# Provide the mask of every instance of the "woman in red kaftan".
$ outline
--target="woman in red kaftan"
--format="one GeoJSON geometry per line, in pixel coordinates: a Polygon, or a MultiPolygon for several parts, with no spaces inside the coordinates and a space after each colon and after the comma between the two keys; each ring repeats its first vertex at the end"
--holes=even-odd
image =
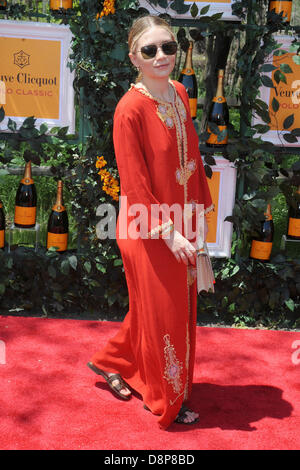
{"type": "MultiPolygon", "coordinates": [[[[198,138],[190,114],[188,97],[184,86],[178,82],[169,80],[169,75],[174,65],[175,56],[165,55],[158,45],[156,58],[144,60],[138,48],[148,44],[161,44],[174,39],[172,33],[159,17],[148,17],[147,27],[135,38],[136,53],[131,46],[131,60],[142,71],[142,79],[132,86],[120,101],[115,111],[113,137],[121,190],[121,205],[117,223],[117,242],[122,256],[129,295],[129,310],[117,335],[109,341],[105,347],[91,358],[92,365],[100,370],[118,374],[135,390],[141,394],[144,403],[158,418],[159,425],[165,430],[175,420],[182,406],[190,397],[192,388],[195,350],[195,340],[197,307],[197,295],[194,239],[187,240],[184,228],[182,212],[186,203],[192,209],[188,216],[194,222],[196,204],[203,204],[205,213],[212,210],[213,206],[198,146],[198,138]],[[181,208],[181,223],[174,215],[181,208]]],[[[195,413],[192,419],[187,419],[183,422],[196,422],[195,413]]]]}

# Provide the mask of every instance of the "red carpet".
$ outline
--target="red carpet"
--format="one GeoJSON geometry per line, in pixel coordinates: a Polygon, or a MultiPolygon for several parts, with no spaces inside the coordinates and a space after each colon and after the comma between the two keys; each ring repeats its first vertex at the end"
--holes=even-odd
{"type": "Polygon", "coordinates": [[[201,419],[196,425],[188,426],[173,424],[166,432],[158,428],[155,417],[143,409],[141,400],[135,395],[129,402],[123,402],[112,396],[102,378],[97,376],[86,367],[86,363],[97,348],[105,344],[106,340],[117,331],[119,324],[107,322],[44,319],[0,316],[0,379],[1,383],[0,404],[0,450],[23,450],[87,450],[91,449],[114,450],[201,450],[300,449],[300,355],[292,346],[296,340],[300,349],[300,332],[288,332],[198,327],[198,343],[192,405],[200,413],[201,419]],[[2,358],[5,345],[6,361],[2,358]]]}

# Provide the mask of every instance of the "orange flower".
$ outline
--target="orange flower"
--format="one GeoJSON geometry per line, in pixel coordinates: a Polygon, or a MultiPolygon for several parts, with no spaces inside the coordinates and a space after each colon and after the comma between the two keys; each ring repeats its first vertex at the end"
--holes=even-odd
{"type": "Polygon", "coordinates": [[[96,168],[100,168],[104,167],[107,163],[102,155],[101,157],[97,156],[97,157],[96,168]]]}
{"type": "Polygon", "coordinates": [[[119,200],[119,196],[118,194],[120,190],[118,180],[112,176],[109,171],[103,168],[107,163],[103,156],[99,157],[97,157],[96,168],[100,169],[98,173],[101,177],[101,181],[103,181],[102,187],[103,191],[110,195],[113,199],[117,201],[119,200]]]}

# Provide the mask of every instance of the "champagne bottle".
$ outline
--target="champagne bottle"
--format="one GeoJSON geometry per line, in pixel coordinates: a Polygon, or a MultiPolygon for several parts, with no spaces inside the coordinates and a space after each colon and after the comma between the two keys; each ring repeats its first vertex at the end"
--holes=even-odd
{"type": "Polygon", "coordinates": [[[265,220],[261,224],[261,228],[259,236],[254,238],[252,242],[250,254],[250,258],[255,259],[262,261],[267,261],[270,257],[272,249],[274,234],[274,227],[270,204],[268,203],[267,208],[265,215],[265,220]]]}
{"type": "MultiPolygon", "coordinates": [[[[226,99],[224,95],[224,70],[220,69],[218,73],[218,81],[217,90],[215,95],[212,101],[208,116],[208,121],[213,123],[217,125],[220,132],[226,130],[229,122],[229,113],[226,99]]],[[[226,135],[223,140],[218,141],[218,135],[209,129],[209,123],[207,130],[210,135],[207,141],[206,140],[206,145],[210,147],[222,147],[228,143],[228,136],[226,135]]]]}
{"type": "Polygon", "coordinates": [[[58,252],[63,252],[67,250],[68,238],[68,217],[66,209],[63,204],[63,183],[60,179],[57,184],[57,192],[56,201],[52,209],[48,222],[47,245],[47,250],[51,247],[56,247],[58,252]]]}
{"type": "Polygon", "coordinates": [[[289,207],[288,218],[288,223],[287,238],[293,240],[300,240],[300,184],[299,186],[296,195],[297,199],[296,203],[296,207],[291,206],[289,207]]]}
{"type": "Polygon", "coordinates": [[[36,222],[36,217],[37,197],[35,185],[31,175],[31,163],[30,161],[26,163],[24,177],[21,181],[18,188],[16,196],[15,204],[15,208],[14,223],[16,227],[25,228],[30,228],[35,226],[36,222]]]}
{"type": "Polygon", "coordinates": [[[6,10],[7,6],[7,0],[0,0],[0,10],[6,10]]]}
{"type": "Polygon", "coordinates": [[[0,200],[0,249],[3,249],[5,245],[5,216],[2,202],[0,200]]]}
{"type": "Polygon", "coordinates": [[[274,10],[276,14],[281,14],[279,13],[283,12],[283,18],[288,25],[290,23],[292,8],[292,0],[276,1],[270,0],[269,3],[269,11],[270,11],[274,10]]]}
{"type": "Polygon", "coordinates": [[[186,54],[185,63],[178,80],[180,82],[185,86],[189,99],[190,110],[192,118],[195,119],[197,115],[197,99],[198,91],[197,82],[195,74],[193,67],[192,59],[193,47],[193,41],[190,41],[189,49],[186,54]]]}
{"type": "Polygon", "coordinates": [[[62,10],[72,9],[73,5],[73,1],[71,0],[50,0],[50,10],[55,10],[53,11],[62,10]]]}

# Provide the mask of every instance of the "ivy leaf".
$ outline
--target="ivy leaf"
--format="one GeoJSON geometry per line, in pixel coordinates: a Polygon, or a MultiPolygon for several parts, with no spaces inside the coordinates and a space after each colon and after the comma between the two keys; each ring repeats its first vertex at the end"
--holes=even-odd
{"type": "Polygon", "coordinates": [[[91,265],[90,261],[85,261],[84,266],[85,269],[88,274],[91,272],[91,265]]]}
{"type": "Polygon", "coordinates": [[[264,86],[271,88],[274,88],[273,81],[268,76],[264,75],[262,77],[261,75],[261,80],[264,86]]]}
{"type": "Polygon", "coordinates": [[[222,13],[216,13],[211,16],[211,20],[214,21],[221,19],[223,15],[223,11],[222,13]]]}
{"type": "Polygon", "coordinates": [[[67,259],[69,259],[69,263],[71,267],[75,270],[77,269],[77,257],[74,255],[71,256],[67,259]]]}
{"type": "Polygon", "coordinates": [[[274,112],[277,112],[279,109],[279,104],[278,100],[274,97],[272,101],[272,108],[274,112]]]}
{"type": "Polygon", "coordinates": [[[160,7],[163,8],[167,8],[168,5],[168,1],[166,0],[158,0],[158,2],[157,2],[160,7]]]}
{"type": "Polygon", "coordinates": [[[288,129],[289,128],[293,125],[294,121],[294,114],[289,115],[284,121],[283,124],[284,129],[288,129]]]}
{"type": "Polygon", "coordinates": [[[111,57],[121,62],[125,60],[127,52],[123,44],[119,44],[117,43],[114,48],[110,54],[111,57]]]}
{"type": "Polygon", "coordinates": [[[8,124],[8,129],[12,131],[12,132],[16,132],[17,128],[16,122],[12,120],[9,117],[8,124]]]}
{"type": "Polygon", "coordinates": [[[287,64],[280,64],[280,70],[284,73],[293,73],[293,71],[289,65],[287,64]]]}
{"type": "Polygon", "coordinates": [[[184,0],[175,0],[172,4],[171,2],[170,8],[180,14],[183,14],[189,11],[190,7],[190,5],[186,5],[184,4],[184,0]]]}
{"type": "Polygon", "coordinates": [[[209,10],[210,9],[210,5],[206,5],[208,6],[203,7],[200,12],[200,15],[206,15],[206,14],[209,10]]]}
{"type": "Polygon", "coordinates": [[[22,125],[21,128],[26,129],[32,129],[34,128],[36,119],[32,116],[30,117],[29,117],[24,120],[22,125]]]}
{"type": "Polygon", "coordinates": [[[296,143],[298,141],[296,137],[294,135],[286,133],[287,134],[283,134],[283,137],[286,142],[291,143],[296,143]]]}
{"type": "Polygon", "coordinates": [[[277,69],[277,67],[271,64],[263,64],[261,68],[260,69],[261,72],[270,72],[276,69],[277,69]]]}
{"type": "Polygon", "coordinates": [[[257,133],[262,134],[263,134],[269,131],[270,129],[271,128],[267,125],[258,124],[253,127],[257,130],[257,133]]]}
{"type": "Polygon", "coordinates": [[[293,55],[292,60],[293,58],[293,60],[296,65],[300,65],[300,55],[293,55]]]}
{"type": "Polygon", "coordinates": [[[296,128],[292,130],[291,133],[293,135],[297,137],[300,137],[300,128],[296,128]]]}
{"type": "Polygon", "coordinates": [[[208,165],[204,165],[204,168],[206,176],[207,176],[210,180],[213,174],[211,167],[208,165]]]}
{"type": "Polygon", "coordinates": [[[206,154],[204,158],[205,163],[206,163],[211,166],[217,165],[216,164],[215,160],[213,156],[209,154],[206,154]]]}
{"type": "Polygon", "coordinates": [[[197,3],[193,3],[192,8],[191,6],[190,12],[193,18],[195,18],[198,14],[199,10],[196,4],[197,3]]]}
{"type": "Polygon", "coordinates": [[[278,69],[274,74],[274,80],[277,82],[275,83],[279,84],[281,80],[283,83],[287,83],[285,75],[278,69]]]}
{"type": "Polygon", "coordinates": [[[5,114],[3,106],[0,108],[0,122],[2,122],[4,120],[5,114]]]}
{"type": "Polygon", "coordinates": [[[287,54],[288,51],[280,49],[275,51],[274,51],[273,55],[275,56],[279,56],[287,54]]]}
{"type": "Polygon", "coordinates": [[[285,302],[286,306],[292,311],[294,311],[295,307],[295,303],[294,303],[293,299],[289,298],[291,299],[285,300],[285,302]]]}

